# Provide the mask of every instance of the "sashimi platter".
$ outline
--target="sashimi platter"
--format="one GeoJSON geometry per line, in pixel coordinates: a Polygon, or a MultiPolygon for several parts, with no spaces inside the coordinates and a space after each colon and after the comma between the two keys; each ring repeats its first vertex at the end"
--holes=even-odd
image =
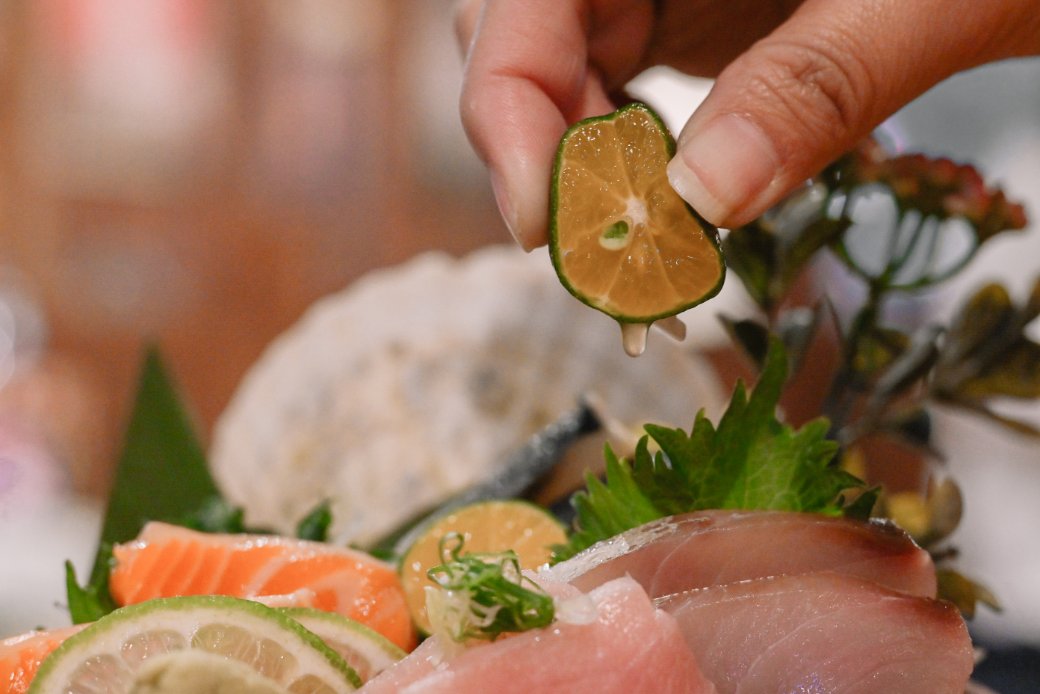
{"type": "Polygon", "coordinates": [[[1031,425],[994,414],[992,398],[1040,398],[1040,373],[1015,356],[1040,350],[1023,331],[1040,312],[1040,287],[1020,306],[998,284],[979,287],[945,325],[895,326],[886,319],[888,302],[956,274],[989,238],[1025,227],[1024,212],[966,164],[889,151],[872,139],[828,167],[817,180],[757,221],[721,234],[669,193],[663,170],[673,141],[653,113],[639,105],[576,126],[564,137],[554,174],[551,243],[547,253],[492,247],[460,259],[432,253],[375,273],[319,303],[269,348],[244,379],[204,451],[157,347],[147,354],[91,574],[65,566],[70,620],[0,641],[0,687],[9,693],[508,692],[954,694],[971,691],[979,657],[967,627],[976,610],[996,609],[999,602],[948,542],[961,516],[962,491],[941,470],[928,422],[935,404],[964,409],[1022,433],[1031,425]],[[914,473],[888,479],[877,457],[898,448],[914,473]],[[866,218],[880,198],[899,211],[886,233],[866,218]],[[845,301],[831,295],[841,283],[858,289],[845,301]],[[682,272],[708,273],[687,283],[682,272]],[[822,261],[833,279],[820,281],[822,261]]]}

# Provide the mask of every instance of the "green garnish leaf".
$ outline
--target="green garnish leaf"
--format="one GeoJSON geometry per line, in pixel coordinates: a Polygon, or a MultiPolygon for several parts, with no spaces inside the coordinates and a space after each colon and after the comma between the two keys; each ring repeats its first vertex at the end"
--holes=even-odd
{"type": "Polygon", "coordinates": [[[971,619],[975,616],[978,604],[982,604],[997,612],[1001,612],[1003,608],[999,601],[988,587],[952,569],[941,567],[936,570],[938,587],[937,598],[953,603],[967,619],[971,619]]]}
{"type": "Polygon", "coordinates": [[[995,283],[982,287],[965,303],[947,334],[948,347],[940,360],[936,371],[934,389],[939,397],[955,404],[973,405],[994,397],[1029,399],[1040,397],[1040,344],[1030,338],[1028,328],[1040,314],[1040,279],[1037,279],[1025,303],[1017,304],[1013,302],[1006,287],[995,283]]]}
{"type": "Polygon", "coordinates": [[[739,277],[745,289],[754,301],[766,311],[776,302],[774,278],[777,274],[777,258],[778,250],[775,236],[755,222],[733,230],[721,241],[727,268],[739,277]]]}
{"type": "Polygon", "coordinates": [[[327,541],[329,529],[333,519],[330,501],[324,499],[296,525],[296,537],[300,539],[322,542],[327,541]]]}
{"type": "Polygon", "coordinates": [[[204,453],[157,349],[151,348],[147,351],[136,398],[102,529],[101,543],[125,542],[134,538],[148,520],[175,522],[198,510],[210,498],[220,499],[220,493],[209,472],[204,453]]]}
{"type": "Polygon", "coordinates": [[[148,520],[156,520],[176,523],[199,514],[198,509],[220,506],[220,494],[209,472],[204,453],[156,348],[150,348],[146,354],[135,401],[102,528],[101,536],[89,583],[81,588],[73,578],[68,583],[70,609],[75,609],[78,616],[110,611],[114,606],[107,588],[112,544],[132,540],[148,520]]]}
{"type": "Polygon", "coordinates": [[[223,534],[236,534],[241,533],[265,535],[272,535],[277,534],[275,530],[267,527],[249,526],[244,522],[244,508],[233,505],[223,498],[214,496],[203,499],[198,507],[182,517],[173,519],[162,519],[170,523],[206,533],[223,534]]]}
{"type": "Polygon", "coordinates": [[[769,330],[767,326],[755,320],[749,319],[735,319],[721,313],[718,318],[734,343],[740,346],[744,352],[756,366],[761,367],[765,359],[769,343],[769,330]]]}
{"type": "MultiPolygon", "coordinates": [[[[586,491],[577,493],[572,497],[571,502],[575,509],[578,522],[566,545],[553,545],[553,561],[560,561],[602,540],[661,517],[665,515],[647,497],[635,482],[631,466],[617,457],[608,445],[605,449],[606,465],[605,478],[603,482],[590,473],[586,477],[586,491]]],[[[645,447],[645,436],[638,444],[645,447]]]]}
{"type": "Polygon", "coordinates": [[[845,517],[864,521],[868,520],[874,515],[882,490],[880,486],[856,490],[855,496],[846,497],[844,491],[839,500],[839,504],[845,517]]]}
{"type": "Polygon", "coordinates": [[[847,218],[831,219],[825,215],[825,200],[813,201],[816,191],[809,189],[802,193],[791,197],[780,209],[779,213],[764,216],[743,226],[731,230],[723,242],[723,249],[728,267],[738,275],[753,300],[767,313],[779,305],[820,250],[836,243],[852,224],[847,218]],[[786,217],[786,223],[777,224],[780,217],[786,217]]]}
{"type": "MultiPolygon", "coordinates": [[[[617,459],[608,449],[605,481],[590,479],[587,489],[571,499],[576,511],[576,530],[567,545],[554,547],[554,561],[565,559],[592,544],[649,521],[670,515],[705,509],[752,509],[797,511],[843,514],[842,491],[864,486],[861,480],[833,465],[839,445],[827,438],[829,423],[821,417],[796,430],[776,420],[776,408],[787,373],[787,354],[779,339],[773,337],[757,387],[748,397],[743,384],[738,383],[728,408],[715,428],[702,411],[697,415],[691,432],[648,424],[631,462],[617,459]],[[660,448],[656,453],[650,453],[650,439],[660,448]]],[[[861,514],[869,498],[853,509],[861,514]]]]}
{"type": "MultiPolygon", "coordinates": [[[[73,624],[81,624],[95,621],[114,610],[116,606],[108,591],[108,575],[106,571],[103,581],[98,584],[89,583],[85,586],[80,586],[76,576],[74,567],[70,561],[65,561],[66,589],[69,613],[73,624]]],[[[105,545],[103,553],[105,557],[111,559],[111,545],[105,545]]]]}
{"type": "Polygon", "coordinates": [[[244,523],[244,512],[242,508],[231,505],[223,499],[218,497],[210,497],[203,501],[201,506],[175,521],[175,524],[202,532],[213,533],[240,533],[249,532],[244,523]]]}
{"type": "Polygon", "coordinates": [[[440,540],[439,549],[444,564],[429,569],[427,574],[440,588],[427,588],[426,608],[435,632],[444,634],[452,640],[460,643],[471,640],[494,640],[502,634],[520,632],[550,625],[556,616],[552,597],[533,581],[522,574],[517,554],[512,551],[496,553],[461,553],[464,541],[460,533],[449,533],[440,540]]]}

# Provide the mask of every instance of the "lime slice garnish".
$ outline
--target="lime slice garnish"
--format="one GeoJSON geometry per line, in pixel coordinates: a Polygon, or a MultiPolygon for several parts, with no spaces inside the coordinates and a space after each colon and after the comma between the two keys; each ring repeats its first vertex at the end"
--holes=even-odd
{"type": "Polygon", "coordinates": [[[363,682],[367,682],[371,678],[405,656],[406,652],[377,632],[363,624],[336,613],[305,607],[282,608],[281,611],[297,621],[306,628],[321,638],[327,645],[338,653],[357,673],[363,682]]]}
{"type": "Polygon", "coordinates": [[[565,132],[558,149],[552,181],[550,219],[550,251],[554,267],[563,285],[578,299],[624,323],[647,324],[685,310],[715,295],[722,287],[725,271],[716,228],[704,220],[669,186],[665,167],[675,151],[675,142],[659,117],[646,106],[637,102],[610,114],[581,121],[565,132]]]}
{"type": "Polygon", "coordinates": [[[31,694],[79,692],[128,692],[134,686],[135,676],[146,660],[172,652],[196,649],[250,666],[255,672],[288,692],[349,692],[362,685],[358,676],[343,659],[317,636],[286,615],[255,602],[223,596],[192,596],[157,599],[118,609],[68,639],[43,662],[29,690],[31,694]]]}
{"type": "Polygon", "coordinates": [[[437,587],[427,575],[428,570],[443,563],[440,553],[441,540],[450,533],[459,533],[463,542],[463,551],[467,553],[499,552],[512,549],[518,555],[521,569],[534,569],[549,561],[552,545],[566,543],[566,531],[558,520],[544,508],[519,500],[496,500],[476,503],[454,510],[431,521],[416,540],[404,554],[401,563],[401,577],[408,605],[415,623],[423,633],[430,633],[431,625],[426,610],[426,587],[437,587]]]}
{"type": "Polygon", "coordinates": [[[201,650],[186,649],[157,655],[146,660],[134,674],[134,679],[128,694],[185,694],[189,693],[250,694],[285,694],[288,690],[255,671],[251,666],[239,661],[201,650]]]}

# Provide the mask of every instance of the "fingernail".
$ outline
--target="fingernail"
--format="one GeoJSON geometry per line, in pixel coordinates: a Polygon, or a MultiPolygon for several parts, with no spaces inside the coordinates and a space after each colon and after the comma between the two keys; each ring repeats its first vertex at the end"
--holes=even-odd
{"type": "Polygon", "coordinates": [[[667,171],[671,185],[697,212],[713,223],[719,224],[754,201],[771,183],[779,168],[780,160],[772,143],[761,129],[749,120],[737,114],[728,114],[717,118],[679,143],[679,151],[669,164],[667,171]]]}
{"type": "Polygon", "coordinates": [[[497,172],[492,171],[490,174],[490,180],[495,200],[499,210],[500,214],[515,242],[522,247],[525,247],[519,234],[518,222],[516,217],[515,210],[511,197],[503,180],[497,172]]]}

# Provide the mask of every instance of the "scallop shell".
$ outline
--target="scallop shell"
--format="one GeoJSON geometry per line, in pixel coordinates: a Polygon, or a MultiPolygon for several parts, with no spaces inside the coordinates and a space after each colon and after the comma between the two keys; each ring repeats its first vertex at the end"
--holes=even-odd
{"type": "Polygon", "coordinates": [[[645,354],[635,360],[623,354],[616,322],[574,300],[559,284],[544,249],[528,255],[513,247],[488,247],[460,260],[440,253],[423,254],[398,267],[372,272],[345,290],[318,301],[295,326],[274,341],[246,377],[217,424],[210,458],[216,480],[230,500],[246,509],[247,522],[290,532],[298,520],[325,497],[333,501],[333,537],[363,544],[391,530],[415,512],[488,477],[533,433],[573,407],[581,395],[593,391],[611,415],[627,422],[652,421],[688,427],[698,409],[719,410],[722,400],[712,373],[691,347],[655,334],[645,354]]]}

